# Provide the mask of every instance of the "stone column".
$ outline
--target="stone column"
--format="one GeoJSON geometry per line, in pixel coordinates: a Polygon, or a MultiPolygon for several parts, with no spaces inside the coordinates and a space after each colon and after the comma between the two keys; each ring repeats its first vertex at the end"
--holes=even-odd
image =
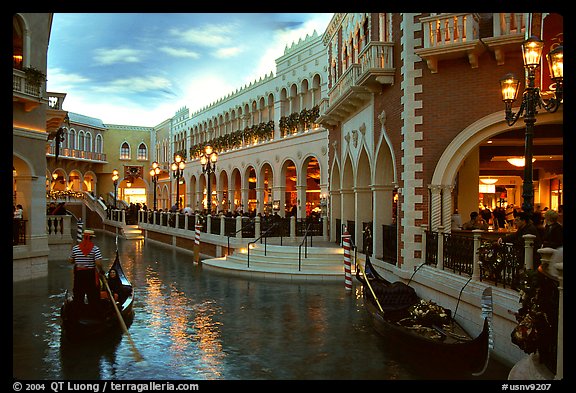
{"type": "Polygon", "coordinates": [[[305,218],[306,216],[306,185],[298,185],[296,186],[297,194],[297,201],[298,205],[297,207],[298,217],[296,218],[305,218]]]}
{"type": "Polygon", "coordinates": [[[383,245],[381,240],[383,235],[383,230],[382,225],[387,225],[392,224],[393,214],[393,195],[394,185],[371,185],[370,187],[372,191],[373,220],[373,234],[372,232],[373,240],[373,255],[377,257],[383,255],[383,245]]]}
{"type": "Polygon", "coordinates": [[[442,222],[441,200],[442,196],[442,186],[438,185],[430,185],[428,186],[431,191],[431,213],[430,211],[431,219],[431,231],[437,231],[442,222]]]}

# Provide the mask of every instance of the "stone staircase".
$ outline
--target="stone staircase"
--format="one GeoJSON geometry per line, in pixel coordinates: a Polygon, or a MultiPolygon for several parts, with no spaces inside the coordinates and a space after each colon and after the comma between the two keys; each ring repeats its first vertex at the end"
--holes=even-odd
{"type": "Polygon", "coordinates": [[[141,228],[140,230],[138,226],[139,225],[126,225],[123,229],[124,237],[125,239],[130,240],[137,240],[144,239],[141,228]]]}
{"type": "Polygon", "coordinates": [[[299,250],[299,246],[291,245],[267,245],[256,243],[251,246],[249,258],[246,248],[238,249],[232,254],[225,257],[206,259],[202,261],[204,267],[227,271],[239,275],[244,275],[250,277],[260,277],[278,279],[313,281],[338,281],[345,282],[344,269],[343,248],[334,246],[320,246],[308,247],[305,253],[304,246],[299,250]]]}

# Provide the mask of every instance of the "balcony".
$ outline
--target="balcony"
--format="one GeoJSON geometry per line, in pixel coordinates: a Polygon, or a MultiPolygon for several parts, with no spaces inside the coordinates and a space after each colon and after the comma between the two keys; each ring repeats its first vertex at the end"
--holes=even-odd
{"type": "Polygon", "coordinates": [[[495,13],[493,17],[493,37],[484,38],[483,41],[490,49],[494,51],[496,60],[498,65],[503,65],[505,61],[505,56],[506,52],[517,51],[521,44],[525,38],[526,27],[528,15],[521,13],[495,13]]]}
{"type": "Polygon", "coordinates": [[[36,83],[27,79],[24,71],[14,68],[13,69],[13,101],[23,103],[25,111],[28,112],[43,104],[47,104],[49,102],[44,98],[42,96],[42,83],[36,83]]]}
{"type": "Polygon", "coordinates": [[[63,103],[67,93],[53,93],[47,92],[48,98],[48,107],[46,113],[46,128],[49,134],[48,139],[53,139],[56,132],[65,120],[68,112],[62,109],[63,103]]]}
{"type": "MultiPolygon", "coordinates": [[[[91,161],[97,163],[107,163],[105,153],[93,152],[68,148],[61,148],[59,152],[59,158],[66,158],[76,160],[80,160],[91,161]]],[[[55,157],[55,147],[53,143],[47,144],[46,157],[55,157]]]]}
{"type": "Polygon", "coordinates": [[[395,72],[393,54],[394,42],[370,42],[359,54],[359,62],[351,65],[341,76],[329,91],[329,101],[324,100],[320,105],[320,116],[317,123],[335,124],[343,120],[370,101],[373,93],[380,91],[383,85],[393,85],[395,72]]]}
{"type": "Polygon", "coordinates": [[[478,68],[478,57],[486,49],[479,39],[479,18],[478,14],[464,13],[446,13],[442,14],[426,17],[420,19],[423,30],[423,48],[415,50],[415,53],[427,62],[427,66],[432,73],[438,73],[438,61],[443,60],[467,57],[472,68],[478,68]]]}

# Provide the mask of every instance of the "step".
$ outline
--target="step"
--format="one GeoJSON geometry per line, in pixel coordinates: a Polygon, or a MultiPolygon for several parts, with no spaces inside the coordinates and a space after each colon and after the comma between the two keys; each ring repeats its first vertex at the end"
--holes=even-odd
{"type": "Polygon", "coordinates": [[[124,228],[123,232],[126,239],[135,240],[145,239],[142,233],[142,230],[138,228],[138,225],[129,225],[124,228]]]}
{"type": "MultiPolygon", "coordinates": [[[[289,270],[298,271],[299,264],[297,259],[275,259],[272,257],[257,257],[253,258],[251,255],[250,260],[250,267],[257,267],[266,268],[270,270],[289,270]]],[[[326,261],[322,261],[319,263],[303,259],[300,265],[300,270],[322,272],[343,271],[343,263],[327,263],[326,261]]],[[[226,258],[229,263],[248,267],[248,263],[247,256],[231,255],[226,258]]]]}
{"type": "Polygon", "coordinates": [[[299,281],[339,283],[345,281],[344,270],[327,272],[306,270],[298,271],[297,269],[273,268],[269,266],[254,266],[251,264],[248,268],[245,261],[241,263],[232,261],[225,257],[207,259],[202,261],[203,267],[247,278],[260,278],[278,280],[299,281]]]}

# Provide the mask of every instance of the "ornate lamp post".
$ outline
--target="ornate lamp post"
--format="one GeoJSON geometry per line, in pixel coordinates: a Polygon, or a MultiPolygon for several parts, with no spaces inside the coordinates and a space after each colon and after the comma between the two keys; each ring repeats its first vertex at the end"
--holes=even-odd
{"type": "Polygon", "coordinates": [[[117,206],[116,204],[117,196],[117,190],[118,184],[119,174],[118,170],[114,169],[112,173],[112,179],[114,187],[114,207],[116,210],[117,206]]]}
{"type": "Polygon", "coordinates": [[[153,211],[156,211],[157,207],[157,198],[156,189],[158,180],[158,176],[161,171],[159,167],[159,166],[158,162],[154,161],[152,164],[152,168],[149,173],[151,177],[153,184],[153,211]]]}
{"type": "Polygon", "coordinates": [[[180,209],[179,188],[180,179],[183,175],[183,171],[185,168],[185,162],[179,154],[176,154],[174,158],[174,162],[171,164],[171,168],[173,172],[173,174],[176,179],[176,202],[178,209],[180,209]]]}
{"type": "Polygon", "coordinates": [[[524,42],[522,46],[524,66],[526,70],[526,87],[523,94],[521,105],[517,113],[512,113],[512,104],[516,99],[520,82],[513,74],[508,74],[500,81],[502,93],[502,98],[505,104],[506,122],[510,127],[523,115],[526,126],[525,135],[525,145],[523,191],[522,195],[523,199],[522,208],[525,212],[533,212],[534,194],[533,188],[532,151],[532,141],[536,119],[537,108],[543,108],[547,111],[553,113],[558,109],[563,99],[563,46],[558,46],[547,55],[551,78],[555,83],[556,87],[555,92],[551,98],[543,98],[539,88],[535,86],[535,72],[539,65],[544,44],[539,38],[533,36],[524,42]]]}
{"type": "Polygon", "coordinates": [[[212,211],[212,204],[211,181],[211,174],[215,173],[216,165],[218,158],[217,154],[210,145],[206,145],[204,153],[201,157],[200,161],[203,169],[203,173],[207,174],[207,207],[210,214],[212,211]]]}

